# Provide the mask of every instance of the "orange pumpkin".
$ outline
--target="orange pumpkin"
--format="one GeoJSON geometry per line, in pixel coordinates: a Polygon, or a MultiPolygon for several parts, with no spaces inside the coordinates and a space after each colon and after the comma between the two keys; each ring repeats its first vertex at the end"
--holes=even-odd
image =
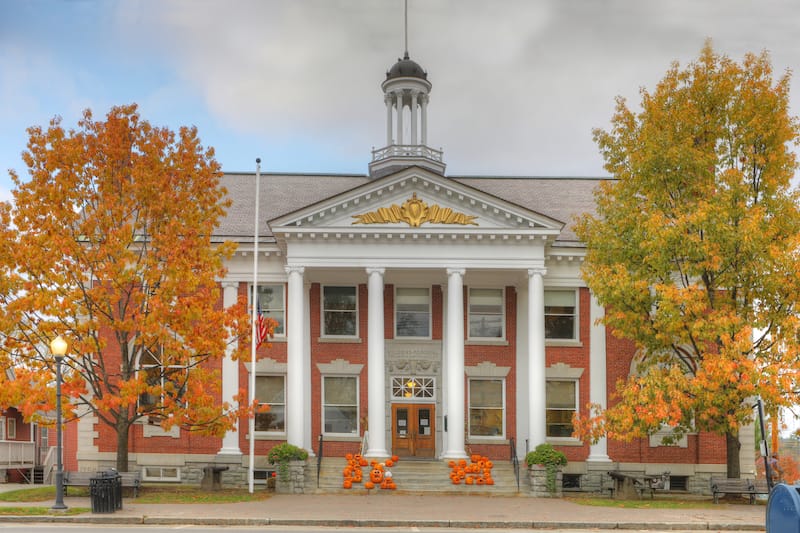
{"type": "Polygon", "coordinates": [[[397,463],[399,460],[399,456],[393,454],[391,458],[393,462],[397,463]]]}
{"type": "Polygon", "coordinates": [[[489,477],[488,476],[485,480],[485,483],[488,485],[494,485],[494,481],[493,478],[489,477]]]}
{"type": "Polygon", "coordinates": [[[352,486],[352,481],[349,479],[345,479],[343,482],[343,488],[346,489],[350,489],[352,486]]]}
{"type": "Polygon", "coordinates": [[[368,481],[364,485],[365,488],[369,490],[374,488],[374,484],[373,483],[368,481]]]}
{"type": "Polygon", "coordinates": [[[392,460],[391,459],[387,459],[385,463],[387,467],[392,467],[394,464],[392,460]]]}
{"type": "Polygon", "coordinates": [[[375,484],[379,484],[383,479],[384,476],[383,471],[380,467],[380,465],[376,465],[370,472],[370,481],[375,484]]]}
{"type": "Polygon", "coordinates": [[[474,484],[474,480],[472,476],[468,476],[470,477],[466,477],[465,482],[468,485],[472,485],[474,484]]]}

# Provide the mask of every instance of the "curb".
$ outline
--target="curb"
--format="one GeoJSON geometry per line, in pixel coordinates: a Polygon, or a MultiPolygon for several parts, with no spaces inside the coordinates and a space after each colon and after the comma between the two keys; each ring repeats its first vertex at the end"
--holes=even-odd
{"type": "Polygon", "coordinates": [[[0,516],[0,523],[46,523],[140,525],[153,525],[234,526],[301,526],[350,528],[373,527],[405,527],[479,529],[523,529],[546,530],[562,529],[583,530],[641,530],[724,531],[764,531],[765,527],[761,524],[745,523],[689,522],[646,523],[640,522],[603,522],[599,523],[552,521],[501,521],[485,522],[450,520],[414,520],[376,519],[281,519],[259,518],[220,518],[206,517],[202,518],[154,516],[0,516]]]}

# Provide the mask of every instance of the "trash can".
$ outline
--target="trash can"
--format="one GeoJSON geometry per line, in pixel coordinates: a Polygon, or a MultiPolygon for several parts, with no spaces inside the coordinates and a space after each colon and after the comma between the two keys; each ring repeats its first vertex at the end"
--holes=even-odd
{"type": "Polygon", "coordinates": [[[800,533],[800,496],[798,493],[800,487],[796,485],[777,484],[770,493],[767,504],[766,521],[766,529],[767,533],[800,533]]]}
{"type": "Polygon", "coordinates": [[[122,488],[121,477],[117,470],[113,469],[109,469],[101,472],[101,477],[111,484],[112,505],[114,510],[122,510],[122,488]]]}
{"type": "Polygon", "coordinates": [[[91,507],[92,513],[113,513],[115,508],[112,479],[105,477],[100,473],[90,479],[90,491],[91,507]]]}

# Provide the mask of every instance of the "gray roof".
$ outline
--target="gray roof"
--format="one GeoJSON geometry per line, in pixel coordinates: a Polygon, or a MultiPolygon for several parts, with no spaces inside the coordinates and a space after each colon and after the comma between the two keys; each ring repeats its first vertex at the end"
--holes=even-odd
{"type": "MultiPolygon", "coordinates": [[[[593,192],[599,183],[610,178],[527,177],[449,176],[453,180],[533,211],[565,223],[565,227],[556,242],[564,244],[577,241],[574,231],[574,222],[577,215],[595,211],[593,192]]],[[[371,180],[365,175],[319,174],[283,174],[261,173],[259,217],[261,221],[259,235],[262,242],[274,241],[267,222],[333,196],[358,187],[371,180]]],[[[242,242],[252,242],[253,238],[255,183],[255,173],[233,173],[224,175],[221,183],[227,190],[232,204],[215,234],[215,241],[226,239],[242,242]]]]}

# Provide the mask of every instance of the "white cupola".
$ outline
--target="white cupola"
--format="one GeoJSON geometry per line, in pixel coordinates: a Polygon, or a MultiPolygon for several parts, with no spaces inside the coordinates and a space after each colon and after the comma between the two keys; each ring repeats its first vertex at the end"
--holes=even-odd
{"type": "Polygon", "coordinates": [[[373,150],[369,169],[371,177],[378,177],[402,168],[414,165],[428,169],[443,175],[445,168],[441,150],[435,150],[427,146],[427,109],[430,91],[432,86],[423,68],[409,57],[407,50],[403,58],[398,60],[386,74],[386,78],[382,85],[386,110],[386,142],[385,147],[373,150]],[[406,118],[411,124],[403,124],[406,118]],[[411,113],[406,113],[407,108],[411,113]]]}

